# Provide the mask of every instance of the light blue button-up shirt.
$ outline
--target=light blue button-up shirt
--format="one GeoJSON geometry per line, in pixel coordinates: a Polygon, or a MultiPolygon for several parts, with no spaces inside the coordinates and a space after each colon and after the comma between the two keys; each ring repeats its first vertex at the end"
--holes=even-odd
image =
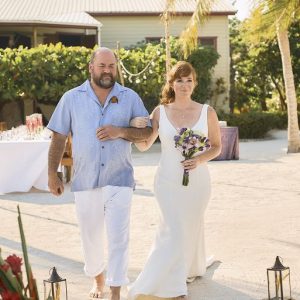
{"type": "Polygon", "coordinates": [[[129,127],[129,123],[132,118],[139,116],[148,116],[148,112],[145,108],[141,99],[136,92],[117,83],[115,83],[105,102],[104,106],[102,106],[90,85],[88,80],[80,86],[68,91],[63,95],[56,108],[51,118],[47,127],[53,131],[67,136],[71,131],[72,137],[72,151],[74,172],[72,182],[71,191],[83,191],[109,185],[116,186],[124,186],[134,188],[133,170],[131,156],[131,142],[125,140],[120,138],[106,141],[100,141],[96,136],[96,129],[104,125],[111,125],[121,127],[129,127]],[[117,97],[117,102],[111,99],[117,97]]]}

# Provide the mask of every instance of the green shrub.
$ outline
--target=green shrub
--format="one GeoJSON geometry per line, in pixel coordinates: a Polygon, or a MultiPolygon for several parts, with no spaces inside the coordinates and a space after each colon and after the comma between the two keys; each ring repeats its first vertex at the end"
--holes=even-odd
{"type": "MultiPolygon", "coordinates": [[[[165,48],[164,44],[155,44],[139,42],[138,44],[132,46],[128,49],[120,49],[119,56],[125,67],[131,73],[135,74],[141,71],[152,61],[149,68],[140,76],[131,76],[123,72],[125,76],[125,85],[135,90],[142,98],[148,111],[151,112],[155,106],[159,104],[161,89],[165,82],[165,60],[166,62],[165,48]]],[[[187,59],[194,67],[197,73],[198,85],[194,91],[193,98],[198,102],[203,103],[210,99],[212,94],[211,87],[211,82],[212,70],[217,63],[219,56],[215,49],[208,47],[199,47],[187,59]]],[[[182,59],[178,51],[179,47],[176,39],[171,38],[170,43],[171,56],[172,58],[171,64],[174,65],[177,61],[182,59]]]]}
{"type": "MultiPolygon", "coordinates": [[[[269,130],[274,129],[287,129],[287,113],[280,112],[276,113],[260,112],[251,112],[247,113],[235,114],[231,114],[219,113],[219,120],[227,121],[227,126],[237,126],[239,129],[239,137],[242,139],[253,139],[264,138],[269,130]]],[[[298,113],[298,120],[300,120],[300,113],[298,113]]],[[[300,127],[300,121],[299,124],[300,127]]]]}
{"type": "MultiPolygon", "coordinates": [[[[128,74],[123,70],[123,74],[125,85],[126,86],[133,89],[141,96],[148,111],[151,112],[159,103],[161,89],[165,81],[165,61],[166,57],[164,53],[164,50],[160,44],[154,45],[150,44],[141,44],[140,42],[139,46],[130,50],[120,49],[119,54],[119,58],[122,63],[128,72],[132,74],[137,74],[146,69],[141,75],[136,76],[128,74]]],[[[175,63],[176,61],[173,57],[172,62],[175,63]]]]}
{"type": "Polygon", "coordinates": [[[14,100],[19,97],[35,100],[41,103],[52,104],[56,104],[59,100],[64,92],[82,83],[88,76],[87,64],[91,50],[83,47],[65,47],[60,44],[48,46],[44,45],[29,49],[21,47],[17,49],[9,49],[1,50],[0,55],[1,64],[0,65],[0,100],[14,100]]]}
{"type": "Polygon", "coordinates": [[[220,55],[216,51],[216,50],[211,47],[201,47],[196,50],[189,56],[187,60],[192,64],[196,71],[198,84],[195,89],[193,94],[193,98],[197,101],[201,103],[205,103],[209,98],[210,100],[212,96],[211,83],[212,75],[212,71],[215,66],[220,55]]]}
{"type": "MultiPolygon", "coordinates": [[[[27,99],[32,99],[38,103],[51,104],[57,104],[64,92],[81,84],[89,77],[88,68],[88,64],[90,56],[92,50],[84,47],[66,47],[59,43],[55,45],[41,45],[35,48],[28,49],[21,47],[17,49],[0,49],[0,102],[11,101],[22,98],[27,99]]],[[[159,102],[161,90],[165,82],[165,63],[166,57],[164,44],[139,43],[138,45],[134,46],[129,50],[123,48],[119,50],[119,57],[122,63],[130,74],[128,74],[123,70],[125,85],[135,90],[142,98],[148,111],[151,112],[159,102]],[[131,75],[143,71],[144,68],[146,71],[137,76],[131,75]]],[[[213,68],[216,64],[219,56],[214,49],[201,47],[194,52],[188,59],[194,66],[198,75],[198,84],[193,98],[202,103],[211,97],[211,73],[213,68]]],[[[171,38],[171,53],[172,59],[171,63],[175,64],[180,58],[176,39],[171,38]]]]}

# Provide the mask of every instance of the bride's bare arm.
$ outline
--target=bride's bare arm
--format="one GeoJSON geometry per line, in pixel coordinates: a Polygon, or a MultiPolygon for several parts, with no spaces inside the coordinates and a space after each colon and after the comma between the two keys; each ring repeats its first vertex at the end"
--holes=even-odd
{"type": "Polygon", "coordinates": [[[221,150],[221,140],[220,129],[217,115],[215,111],[212,107],[208,107],[208,136],[210,143],[210,148],[198,156],[199,162],[205,162],[210,160],[216,157],[220,154],[221,150]]]}
{"type": "Polygon", "coordinates": [[[148,139],[142,142],[136,143],[135,144],[137,148],[141,151],[145,151],[149,149],[155,141],[157,139],[158,135],[159,120],[159,116],[160,110],[159,112],[159,107],[156,107],[151,114],[150,118],[153,130],[152,133],[148,139]]]}
{"type": "Polygon", "coordinates": [[[208,161],[216,157],[220,154],[221,150],[221,141],[220,128],[219,126],[217,114],[213,108],[209,107],[208,110],[208,136],[211,147],[210,148],[199,155],[195,156],[190,159],[182,161],[182,164],[185,169],[190,170],[191,170],[197,167],[197,165],[208,161]]]}

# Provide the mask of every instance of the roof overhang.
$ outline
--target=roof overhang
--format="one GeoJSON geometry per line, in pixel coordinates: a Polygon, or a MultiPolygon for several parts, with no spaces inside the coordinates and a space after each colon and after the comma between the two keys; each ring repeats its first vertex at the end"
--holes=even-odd
{"type": "Polygon", "coordinates": [[[0,25],[15,26],[32,26],[39,27],[37,26],[52,27],[76,28],[82,28],[86,29],[87,28],[92,29],[102,27],[102,23],[92,17],[92,16],[85,12],[77,12],[73,13],[69,13],[54,15],[49,15],[41,16],[37,18],[31,18],[29,17],[21,19],[0,20],[0,25]]]}
{"type": "Polygon", "coordinates": [[[57,22],[57,23],[52,22],[34,21],[23,21],[17,20],[19,21],[8,20],[10,21],[0,21],[0,25],[11,26],[17,26],[36,27],[42,27],[61,28],[68,28],[93,29],[97,29],[97,28],[102,26],[102,24],[97,26],[97,25],[84,24],[80,24],[72,23],[73,24],[67,23],[61,23],[57,22]]]}
{"type": "MultiPolygon", "coordinates": [[[[86,12],[90,15],[94,17],[113,16],[159,16],[163,14],[163,12],[86,12]]],[[[220,11],[221,12],[213,12],[207,15],[210,16],[222,16],[235,15],[237,11],[228,11],[224,12],[220,11]]],[[[172,15],[177,16],[192,16],[193,12],[176,12],[172,15]]]]}

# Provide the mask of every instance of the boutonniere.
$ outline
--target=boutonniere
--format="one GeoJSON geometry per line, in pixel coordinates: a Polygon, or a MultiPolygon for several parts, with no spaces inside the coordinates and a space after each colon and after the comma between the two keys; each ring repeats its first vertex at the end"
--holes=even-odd
{"type": "Polygon", "coordinates": [[[118,103],[118,98],[115,96],[114,95],[111,99],[111,103],[118,103]]]}

